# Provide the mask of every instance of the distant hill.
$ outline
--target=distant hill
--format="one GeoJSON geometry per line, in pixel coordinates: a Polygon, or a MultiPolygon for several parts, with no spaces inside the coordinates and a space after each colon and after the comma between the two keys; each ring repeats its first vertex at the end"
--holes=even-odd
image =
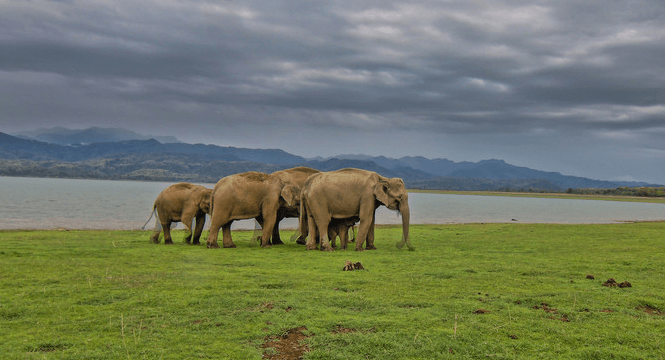
{"type": "MultiPolygon", "coordinates": [[[[622,186],[632,187],[645,186],[658,186],[658,185],[641,182],[623,182],[596,180],[580,177],[563,175],[557,172],[549,172],[511,165],[502,160],[493,159],[476,162],[454,162],[447,159],[429,159],[422,157],[403,157],[399,159],[392,159],[381,156],[375,157],[360,155],[340,155],[335,158],[370,161],[390,169],[399,168],[409,168],[419,170],[437,176],[439,184],[444,178],[461,179],[514,180],[517,188],[525,188],[517,184],[524,184],[523,180],[529,179],[536,180],[545,180],[550,184],[543,188],[552,190],[556,189],[601,188],[614,188],[622,186]]],[[[433,185],[433,179],[429,179],[429,183],[437,188],[449,188],[449,185],[433,185]]]]}
{"type": "Polygon", "coordinates": [[[251,171],[270,172],[296,166],[306,166],[323,171],[352,167],[375,171],[385,176],[403,178],[409,188],[464,190],[477,190],[564,191],[570,188],[616,188],[620,186],[659,186],[637,182],[611,182],[564,175],[556,172],[547,172],[511,165],[502,160],[493,159],[476,162],[455,162],[445,159],[429,159],[422,157],[405,157],[398,159],[360,155],[346,155],[325,159],[306,159],[278,149],[252,149],[200,144],[174,143],[164,144],[154,139],[140,140],[104,141],[90,144],[62,145],[18,137],[0,133],[0,175],[9,176],[114,179],[165,181],[217,182],[221,177],[240,172],[251,171]]]}
{"type": "Polygon", "coordinates": [[[31,139],[58,145],[82,145],[96,143],[115,142],[131,140],[143,140],[154,139],[162,143],[175,143],[179,142],[174,136],[156,136],[139,134],[132,131],[120,128],[107,128],[93,127],[85,129],[69,129],[61,127],[55,127],[53,128],[41,128],[33,131],[23,132],[16,136],[27,139],[31,139]]]}

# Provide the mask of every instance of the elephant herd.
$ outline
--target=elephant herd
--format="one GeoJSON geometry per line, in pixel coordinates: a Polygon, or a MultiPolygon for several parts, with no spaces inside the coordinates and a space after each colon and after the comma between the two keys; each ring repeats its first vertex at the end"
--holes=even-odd
{"type": "Polygon", "coordinates": [[[153,205],[153,214],[157,212],[158,222],[150,240],[158,244],[160,231],[164,230],[164,244],[171,244],[170,225],[174,222],[182,222],[191,233],[185,239],[187,243],[198,244],[201,236],[206,214],[210,214],[211,222],[207,242],[207,248],[219,248],[218,235],[222,229],[222,247],[235,248],[231,234],[231,225],[234,220],[255,219],[262,228],[261,247],[283,244],[279,234],[279,222],[285,218],[299,218],[298,243],[305,244],[308,250],[317,249],[317,242],[321,250],[332,252],[335,238],[339,235],[342,249],[346,249],[348,229],[359,222],[356,240],[356,251],[376,249],[374,242],[375,210],[382,205],[401,214],[403,237],[397,246],[401,248],[405,243],[412,250],[409,240],[409,228],[410,214],[407,192],[403,181],[398,178],[386,178],[372,171],[350,168],[327,172],[323,172],[305,167],[297,167],[270,173],[248,172],[231,175],[220,179],[213,189],[186,183],[171,185],[159,194],[153,205]]]}

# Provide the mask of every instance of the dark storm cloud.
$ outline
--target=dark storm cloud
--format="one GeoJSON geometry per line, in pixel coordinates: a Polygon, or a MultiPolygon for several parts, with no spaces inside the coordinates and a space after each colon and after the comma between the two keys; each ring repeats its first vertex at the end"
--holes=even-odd
{"type": "MultiPolygon", "coordinates": [[[[504,146],[520,135],[531,143],[567,143],[561,139],[572,136],[593,146],[611,141],[614,151],[647,151],[652,159],[665,134],[665,4],[658,1],[419,1],[406,3],[399,1],[241,1],[191,1],[36,1],[3,3],[0,15],[0,117],[18,131],[54,123],[77,126],[115,124],[157,134],[196,137],[192,128],[177,127],[184,122],[195,122],[204,128],[208,141],[256,127],[269,127],[272,132],[343,135],[342,131],[399,133],[423,131],[423,138],[458,134],[488,150],[473,155],[489,158],[493,151],[532,166],[534,162],[504,146]],[[486,142],[486,134],[496,134],[495,141],[486,142]]],[[[260,140],[247,146],[261,146],[260,140]]]]}

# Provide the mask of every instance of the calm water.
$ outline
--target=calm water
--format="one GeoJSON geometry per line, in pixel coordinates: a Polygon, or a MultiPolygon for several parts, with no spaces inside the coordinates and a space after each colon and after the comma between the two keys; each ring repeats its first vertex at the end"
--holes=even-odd
{"type": "MultiPolygon", "coordinates": [[[[0,177],[0,229],[52,229],[56,228],[85,229],[140,229],[148,218],[155,198],[164,189],[174,183],[168,182],[148,182],[0,177]]],[[[413,193],[409,195],[412,224],[436,224],[482,222],[510,222],[514,219],[521,223],[608,223],[641,220],[665,220],[665,205],[659,204],[601,201],[502,197],[413,193]]],[[[377,212],[377,224],[401,224],[401,220],[396,213],[381,207],[377,212]]],[[[233,229],[254,229],[254,220],[234,221],[233,229]]],[[[283,228],[296,228],[297,219],[286,219],[282,224],[283,228]]],[[[147,228],[155,226],[153,217],[147,228]]],[[[200,184],[212,188],[215,184],[200,184]]]]}

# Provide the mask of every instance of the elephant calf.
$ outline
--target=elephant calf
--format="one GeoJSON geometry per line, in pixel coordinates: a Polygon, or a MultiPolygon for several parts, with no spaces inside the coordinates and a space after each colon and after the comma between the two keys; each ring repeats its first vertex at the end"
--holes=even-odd
{"type": "Polygon", "coordinates": [[[199,244],[201,235],[205,221],[205,215],[210,213],[210,202],[212,190],[202,186],[185,183],[178,183],[168,187],[161,192],[156,199],[153,206],[153,211],[150,217],[143,227],[144,229],[156,211],[157,213],[157,222],[154,233],[150,236],[153,243],[159,243],[159,235],[163,228],[164,235],[164,244],[173,244],[170,232],[172,222],[181,222],[186,226],[190,233],[185,239],[186,243],[199,244]],[[192,227],[194,218],[196,221],[194,232],[192,227]]]}
{"type": "Polygon", "coordinates": [[[353,218],[339,219],[331,219],[330,223],[328,227],[328,235],[332,249],[336,248],[336,238],[339,237],[340,239],[340,249],[345,250],[347,249],[347,245],[349,240],[348,235],[349,230],[359,221],[360,221],[359,217],[351,217],[353,218]]]}

